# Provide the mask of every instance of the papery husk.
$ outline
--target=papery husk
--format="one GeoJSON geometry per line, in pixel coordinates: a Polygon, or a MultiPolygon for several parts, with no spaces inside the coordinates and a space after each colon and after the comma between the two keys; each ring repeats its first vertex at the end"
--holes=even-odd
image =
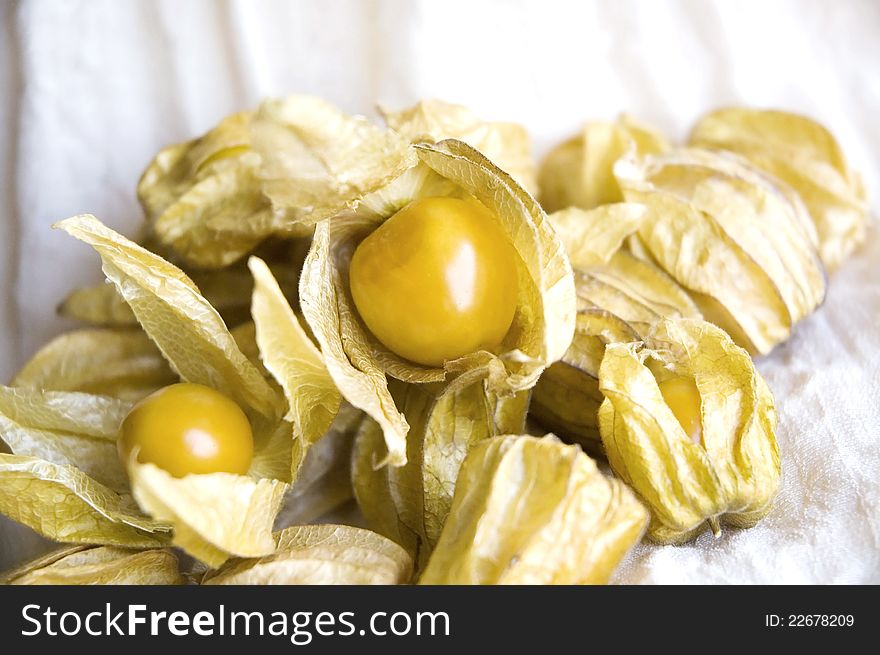
{"type": "Polygon", "coordinates": [[[121,423],[132,407],[132,402],[109,397],[75,392],[61,392],[9,387],[0,387],[0,440],[6,443],[13,454],[38,458],[59,465],[73,466],[100,483],[119,493],[128,493],[128,485],[125,473],[117,453],[116,441],[121,423]]]}
{"type": "Polygon", "coordinates": [[[187,381],[209,386],[234,399],[249,416],[254,436],[254,456],[248,476],[220,473],[174,478],[160,468],[131,459],[127,467],[133,495],[141,507],[152,516],[174,526],[173,543],[210,566],[218,566],[231,556],[262,556],[272,551],[271,530],[283,497],[300,462],[293,457],[303,449],[296,425],[282,416],[288,399],[265,377],[263,372],[246,356],[213,307],[201,295],[191,280],[179,268],[101,225],[94,217],[83,216],[65,220],[58,226],[96,248],[102,259],[104,271],[131,307],[140,324],[179,375],[187,381]]]}
{"type": "Polygon", "coordinates": [[[562,243],[573,269],[581,270],[607,263],[614,254],[621,248],[628,237],[637,231],[648,210],[641,204],[621,202],[606,204],[591,210],[586,210],[576,207],[571,207],[548,214],[548,219],[562,243]]]}
{"type": "Polygon", "coordinates": [[[261,158],[259,174],[263,190],[270,199],[275,210],[289,225],[310,227],[319,221],[355,205],[360,198],[383,187],[416,163],[415,154],[402,136],[374,125],[363,117],[346,115],[324,100],[306,96],[292,96],[261,103],[251,127],[254,148],[261,158]]]}
{"type": "Polygon", "coordinates": [[[0,512],[43,536],[60,542],[116,545],[125,547],[150,548],[165,545],[170,539],[171,525],[142,515],[129,495],[116,492],[101,484],[72,466],[55,464],[39,458],[0,453],[0,512]]]}
{"type": "Polygon", "coordinates": [[[217,269],[233,264],[270,237],[286,238],[309,235],[315,223],[355,204],[361,197],[382,187],[414,164],[417,158],[405,139],[390,130],[383,129],[358,116],[348,116],[321,99],[302,95],[264,101],[256,111],[231,115],[203,137],[162,150],[146,170],[137,188],[153,236],[191,267],[217,269]]]}
{"type": "Polygon", "coordinates": [[[251,128],[253,113],[243,112],[228,116],[216,127],[200,138],[163,149],[149,165],[138,183],[137,192],[152,234],[157,241],[193,266],[204,268],[219,268],[231,264],[249,252],[267,237],[285,231],[285,220],[274,211],[268,198],[263,194],[258,172],[261,159],[252,149],[251,128]]]}
{"type": "Polygon", "coordinates": [[[727,108],[711,112],[699,119],[688,140],[694,146],[727,150],[740,154],[757,167],[781,180],[799,194],[811,215],[817,231],[821,258],[828,270],[834,270],[864,241],[869,218],[867,196],[860,175],[851,168],[834,136],[822,125],[804,116],[782,111],[739,108],[727,108]]]}
{"type": "Polygon", "coordinates": [[[263,363],[284,391],[288,409],[284,418],[294,426],[291,479],[295,479],[309,448],[327,433],[341,405],[342,398],[329,373],[320,352],[303,329],[267,265],[260,258],[252,257],[248,263],[255,280],[252,309],[256,331],[255,335],[263,363]]]}
{"type": "Polygon", "coordinates": [[[592,122],[587,124],[580,133],[554,148],[541,163],[538,176],[539,198],[546,211],[551,212],[571,207],[591,209],[604,204],[619,202],[624,198],[613,172],[614,163],[623,156],[628,154],[639,156],[664,152],[670,148],[670,144],[662,134],[624,114],[615,122],[592,122]]]}
{"type": "Polygon", "coordinates": [[[411,427],[407,437],[407,463],[403,466],[380,466],[385,449],[381,427],[369,418],[362,423],[356,437],[352,460],[352,485],[361,511],[373,529],[404,547],[412,556],[418,568],[422,568],[435,545],[449,513],[460,467],[469,450],[482,441],[496,435],[524,431],[529,391],[502,398],[489,390],[487,380],[480,380],[465,386],[414,385],[392,380],[389,385],[393,398],[411,427]]]}
{"type": "Polygon", "coordinates": [[[630,250],[645,255],[689,291],[705,317],[723,328],[753,354],[764,354],[789,336],[795,323],[817,308],[825,295],[825,272],[817,253],[815,229],[802,202],[791,190],[734,154],[686,148],[640,159],[625,158],[618,161],[614,171],[628,201],[643,203],[648,208],[630,250]]]}
{"type": "Polygon", "coordinates": [[[99,284],[76,289],[67,296],[58,307],[57,311],[60,316],[99,327],[137,327],[137,321],[129,306],[117,292],[115,286],[105,282],[99,284]]]}
{"type": "Polygon", "coordinates": [[[446,139],[456,139],[466,143],[479,151],[517,181],[525,190],[534,195],[537,191],[536,166],[532,156],[530,136],[524,126],[509,122],[492,122],[479,119],[467,108],[461,105],[431,99],[421,101],[410,107],[396,112],[381,106],[380,111],[385,121],[393,130],[413,143],[436,142],[446,139]]]}
{"type": "Polygon", "coordinates": [[[700,317],[700,312],[685,290],[659,268],[632,255],[624,245],[629,236],[638,230],[648,208],[634,203],[616,203],[585,211],[574,207],[549,215],[565,245],[573,266],[578,303],[577,322],[573,342],[564,356],[545,371],[535,388],[530,408],[530,414],[542,424],[567,440],[581,444],[587,451],[598,455],[602,453],[596,412],[604,398],[598,386],[599,367],[607,344],[637,341],[648,336],[661,318],[700,317]]]}
{"type": "Polygon", "coordinates": [[[276,521],[276,527],[307,524],[315,521],[352,499],[351,461],[354,438],[365,416],[363,412],[344,402],[330,428],[308,451],[292,486],[285,498],[283,506],[276,521]]]}
{"type": "Polygon", "coordinates": [[[178,559],[172,551],[165,549],[137,550],[105,546],[92,547],[84,546],[68,546],[51,552],[4,574],[0,575],[0,584],[13,585],[176,585],[185,584],[185,579],[179,570],[178,559]]]}
{"type": "Polygon", "coordinates": [[[574,293],[569,263],[559,240],[540,207],[513,179],[468,145],[453,139],[436,144],[421,144],[415,147],[422,162],[381,190],[362,199],[355,211],[344,212],[318,225],[300,282],[300,298],[304,316],[317,340],[332,378],[348,402],[361,409],[381,425],[387,448],[387,463],[398,467],[406,462],[406,437],[409,427],[388,390],[388,377],[414,384],[442,382],[463,384],[485,379],[490,392],[505,397],[531,388],[547,365],[562,356],[570,342],[574,326],[574,293]],[[447,362],[443,369],[415,365],[393,354],[372,337],[357,316],[348,286],[348,265],[358,243],[385,220],[414,199],[439,195],[474,198],[492,211],[518,252],[519,288],[518,307],[511,327],[497,354],[481,351],[447,362]]]}
{"type": "Polygon", "coordinates": [[[133,493],[140,507],[154,517],[174,526],[173,543],[209,566],[214,567],[220,566],[231,556],[252,557],[266,555],[274,551],[272,528],[288,485],[280,480],[269,478],[260,479],[227,473],[192,475],[176,478],[152,464],[142,464],[134,460],[128,466],[133,493]]]}
{"type": "Polygon", "coordinates": [[[643,342],[608,345],[600,368],[599,385],[606,398],[599,409],[599,423],[605,452],[613,472],[631,487],[653,512],[648,537],[660,543],[680,543],[691,539],[709,527],[718,534],[721,525],[751,527],[769,512],[780,483],[780,460],[775,436],[776,416],[772,394],[744,349],[738,347],[723,330],[702,320],[679,319],[661,321],[654,334],[643,342]],[[660,393],[657,380],[679,376],[693,378],[701,396],[702,442],[696,444],[685,432],[660,393]]]}
{"type": "Polygon", "coordinates": [[[277,546],[273,554],[257,559],[233,560],[217,571],[208,574],[201,584],[297,585],[304,584],[340,585],[359,584],[403,584],[408,582],[412,574],[412,561],[405,551],[393,542],[367,530],[343,525],[307,525],[291,527],[276,533],[277,546]]]}
{"type": "Polygon", "coordinates": [[[82,329],[63,334],[51,341],[37,352],[12,379],[10,386],[59,391],[74,391],[114,397],[122,400],[137,401],[156,390],[179,380],[156,346],[140,329],[112,329],[82,329]]]}
{"type": "MultiPolygon", "coordinates": [[[[210,270],[182,269],[198,288],[201,294],[231,328],[250,321],[250,308],[253,289],[253,278],[245,262],[239,261],[223,268],[210,270]]],[[[138,322],[127,303],[119,294],[114,285],[106,282],[91,286],[79,288],[70,293],[58,308],[59,314],[67,318],[99,327],[138,327],[138,322]]],[[[285,242],[269,241],[254,251],[265,257],[281,288],[290,296],[295,298],[300,269],[308,246],[304,239],[292,239],[285,242]]],[[[153,253],[152,247],[144,245],[153,253]]],[[[183,263],[175,260],[175,265],[183,263]]]]}
{"type": "Polygon", "coordinates": [[[144,330],[156,344],[176,372],[186,381],[209,386],[236,400],[244,409],[271,419],[277,417],[280,401],[277,394],[268,384],[258,369],[251,364],[238,348],[218,313],[203,297],[193,282],[177,267],[107,228],[91,215],[81,215],[58,223],[56,227],[89,244],[101,255],[104,272],[131,308],[144,330]]]}
{"type": "Polygon", "coordinates": [[[602,474],[591,459],[576,446],[566,446],[550,435],[541,439],[528,436],[502,436],[483,441],[472,449],[462,465],[451,510],[436,547],[420,580],[420,584],[603,584],[632,546],[642,537],[648,517],[646,510],[624,484],[602,474]]]}

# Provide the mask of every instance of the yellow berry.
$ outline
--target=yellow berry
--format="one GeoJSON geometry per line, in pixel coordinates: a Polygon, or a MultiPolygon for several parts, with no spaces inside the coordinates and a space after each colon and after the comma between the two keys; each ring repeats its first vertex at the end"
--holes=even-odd
{"type": "Polygon", "coordinates": [[[435,366],[478,350],[496,348],[508,333],[517,305],[517,253],[493,213],[476,201],[442,197],[433,197],[414,201],[393,215],[359,244],[352,258],[350,269],[351,292],[358,312],[373,335],[393,353],[419,364],[435,366]]]}
{"type": "Polygon", "coordinates": [[[206,386],[181,382],[158,390],[135,405],[123,422],[118,447],[121,459],[127,464],[133,452],[141,463],[152,463],[176,477],[217,472],[247,473],[253,457],[253,435],[248,419],[237,403],[219,392],[206,386]]]}

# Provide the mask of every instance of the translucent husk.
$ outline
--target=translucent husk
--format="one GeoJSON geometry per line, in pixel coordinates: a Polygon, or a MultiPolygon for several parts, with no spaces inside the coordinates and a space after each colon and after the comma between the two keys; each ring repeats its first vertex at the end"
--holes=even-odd
{"type": "Polygon", "coordinates": [[[636,121],[631,117],[624,114],[615,122],[593,122],[586,125],[581,132],[554,148],[541,163],[538,176],[539,198],[543,207],[549,212],[575,207],[583,209],[592,209],[601,205],[618,202],[624,199],[613,172],[614,163],[623,156],[630,154],[638,156],[663,152],[671,147],[665,137],[657,131],[636,121]]]}
{"type": "Polygon", "coordinates": [[[525,190],[534,195],[537,191],[536,166],[532,157],[530,136],[523,126],[508,122],[490,122],[479,119],[466,107],[437,100],[425,100],[397,112],[381,106],[380,111],[390,128],[413,143],[438,142],[447,139],[456,139],[466,143],[479,151],[517,181],[525,190]]]}
{"type": "Polygon", "coordinates": [[[14,520],[27,526],[43,536],[59,542],[115,545],[127,547],[150,548],[165,545],[170,539],[170,525],[144,515],[128,494],[119,493],[100,483],[71,465],[58,465],[41,458],[0,453],[0,512],[14,520]]]}
{"type": "Polygon", "coordinates": [[[776,177],[797,192],[808,209],[818,234],[819,252],[826,267],[833,271],[864,241],[869,218],[866,192],[860,176],[847,162],[839,145],[832,134],[820,124],[806,117],[782,111],[735,108],[714,111],[702,117],[692,131],[688,142],[695,146],[727,150],[740,154],[757,167],[776,177]]]}
{"type": "Polygon", "coordinates": [[[108,546],[68,546],[56,550],[0,575],[0,584],[17,585],[174,585],[185,584],[185,579],[179,571],[177,555],[166,549],[137,550],[108,546]]]}
{"type": "MultiPolygon", "coordinates": [[[[205,269],[220,269],[237,262],[271,236],[285,238],[308,235],[316,221],[336,213],[405,170],[416,159],[404,139],[369,123],[365,118],[346,115],[319,98],[294,96],[263,102],[256,111],[230,115],[202,137],[164,148],[149,165],[138,184],[138,195],[147,219],[148,235],[188,266],[205,269]]],[[[76,308],[83,308],[85,299],[77,299],[76,308]]]]}
{"type": "Polygon", "coordinates": [[[415,164],[416,158],[406,139],[395,133],[372,124],[364,117],[347,115],[321,99],[303,96],[292,96],[282,99],[267,101],[261,104],[254,119],[251,131],[254,147],[260,158],[259,176],[264,193],[268,196],[277,215],[283,216],[285,223],[300,231],[357,204],[362,197],[385,186],[415,164]]]}
{"type": "MultiPolygon", "coordinates": [[[[212,387],[236,400],[249,416],[255,437],[255,456],[248,476],[218,473],[174,478],[151,464],[129,461],[126,476],[115,452],[116,432],[131,403],[124,400],[75,392],[47,391],[24,387],[8,389],[5,394],[3,435],[14,454],[3,456],[4,493],[24,484],[14,508],[11,498],[4,498],[2,510],[56,540],[144,547],[165,541],[173,528],[173,543],[212,567],[232,556],[263,556],[275,549],[271,529],[290,481],[295,479],[310,446],[328,431],[339,407],[339,396],[317,353],[265,264],[256,259],[252,263],[256,283],[252,336],[243,328],[234,336],[188,277],[167,261],[109,230],[92,217],[84,216],[62,222],[58,226],[93,246],[102,257],[104,271],[171,368],[182,379],[212,387]],[[260,368],[238,347],[249,340],[259,347],[265,369],[260,368]],[[150,518],[140,513],[131,501],[130,492],[150,518]]],[[[53,357],[43,356],[26,368],[25,380],[46,361],[53,366],[53,357]]]]}
{"type": "Polygon", "coordinates": [[[613,471],[637,493],[653,513],[647,536],[660,543],[678,543],[689,540],[709,527],[717,533],[722,525],[750,528],[769,512],[780,484],[780,462],[775,435],[776,415],[772,393],[755,369],[748,352],[736,346],[728,335],[712,324],[693,318],[660,321],[654,333],[642,342],[608,345],[599,372],[599,386],[605,398],[599,410],[599,424],[604,448],[613,471]],[[677,376],[694,379],[701,401],[702,437],[698,444],[687,435],[661,394],[658,382],[677,376]]]}
{"type": "Polygon", "coordinates": [[[488,390],[487,380],[479,380],[466,386],[415,385],[393,380],[389,383],[391,394],[410,426],[407,438],[407,463],[402,466],[380,466],[385,450],[381,428],[375,421],[368,419],[363,422],[356,436],[351,468],[352,481],[356,499],[367,521],[373,529],[404,547],[412,556],[418,568],[423,567],[438,538],[449,513],[461,463],[471,448],[492,436],[524,431],[529,391],[502,398],[488,390]]]}
{"type": "Polygon", "coordinates": [[[199,267],[218,268],[232,263],[253,249],[260,241],[283,228],[267,197],[263,194],[258,174],[260,159],[253,151],[250,131],[253,113],[243,112],[228,117],[201,138],[164,148],[149,165],[138,183],[137,192],[151,231],[157,241],[191,264],[199,267]]]}
{"type": "Polygon", "coordinates": [[[403,584],[408,582],[412,574],[412,561],[405,551],[393,542],[370,531],[349,526],[324,524],[318,525],[292,526],[275,534],[277,546],[273,554],[257,559],[239,559],[230,561],[220,569],[207,575],[201,584],[277,584],[288,585],[311,584],[403,584]]]}
{"type": "Polygon", "coordinates": [[[74,391],[114,397],[124,400],[135,401],[162,387],[178,380],[156,346],[141,330],[133,328],[83,329],[64,334],[54,339],[36,353],[12,379],[10,386],[57,391],[74,391]]]}
{"type": "Polygon", "coordinates": [[[615,165],[615,174],[628,201],[642,203],[647,209],[629,249],[660,267],[689,292],[705,317],[725,329],[739,344],[755,354],[764,354],[789,337],[794,324],[817,308],[825,295],[825,273],[816,249],[816,232],[802,201],[788,188],[736,155],[685,148],[642,158],[622,158],[615,165]]]}
{"type": "MultiPolygon", "coordinates": [[[[239,261],[220,269],[202,270],[187,266],[178,258],[167,260],[180,267],[198,288],[201,294],[231,328],[250,321],[250,309],[254,284],[252,275],[245,261],[239,261]]],[[[113,284],[101,283],[73,290],[59,306],[58,311],[62,316],[98,327],[137,327],[138,323],[128,304],[120,295],[113,284]]],[[[299,238],[282,241],[268,241],[254,251],[268,264],[282,289],[288,297],[295,298],[299,275],[309,240],[299,238]]],[[[152,244],[140,244],[152,251],[152,244]]]]}
{"type": "Polygon", "coordinates": [[[531,388],[545,367],[562,356],[570,342],[574,325],[574,294],[569,264],[559,240],[541,209],[519,185],[473,148],[453,139],[438,143],[415,146],[420,162],[377,191],[362,198],[354,211],[346,211],[318,224],[300,282],[300,297],[303,314],[317,340],[332,378],[347,401],[364,411],[381,426],[386,444],[387,462],[398,467],[406,462],[406,435],[410,427],[388,390],[388,377],[412,384],[444,383],[463,385],[485,379],[488,392],[505,397],[531,388]],[[429,368],[412,364],[391,353],[370,335],[357,316],[348,287],[348,266],[356,244],[385,220],[415,198],[439,196],[469,196],[484,204],[496,217],[518,253],[520,299],[512,325],[498,352],[480,351],[446,363],[445,368],[429,368]]]}
{"type": "Polygon", "coordinates": [[[563,241],[573,265],[578,302],[577,322],[573,342],[564,356],[545,371],[535,388],[530,408],[531,415],[547,428],[597,454],[602,453],[596,414],[603,398],[598,385],[599,368],[607,344],[632,342],[646,338],[661,318],[700,317],[700,312],[687,293],[672,279],[649,261],[639,260],[625,246],[628,237],[638,229],[647,209],[643,206],[633,203],[608,204],[590,211],[571,208],[549,215],[563,241]]]}
{"type": "Polygon", "coordinates": [[[647,512],[625,485],[602,474],[591,459],[576,446],[565,446],[550,435],[542,439],[526,436],[502,436],[482,441],[471,449],[462,465],[450,513],[433,553],[420,580],[420,584],[603,584],[632,546],[639,541],[647,523],[647,512]]]}

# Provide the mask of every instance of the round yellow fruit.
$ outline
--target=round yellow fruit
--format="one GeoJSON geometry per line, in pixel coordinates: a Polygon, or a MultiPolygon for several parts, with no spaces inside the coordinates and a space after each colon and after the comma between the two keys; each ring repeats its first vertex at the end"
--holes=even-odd
{"type": "Polygon", "coordinates": [[[436,366],[478,350],[496,348],[508,333],[517,305],[517,253],[491,211],[475,201],[443,197],[432,197],[414,201],[393,215],[358,245],[350,264],[350,288],[357,310],[372,334],[392,352],[415,363],[436,366]]]}
{"type": "Polygon", "coordinates": [[[685,432],[693,442],[700,444],[702,435],[701,396],[695,382],[691,378],[677,377],[659,383],[661,394],[685,432]]]}
{"type": "Polygon", "coordinates": [[[137,403],[123,421],[118,447],[123,462],[127,464],[133,452],[141,463],[152,463],[176,477],[219,472],[246,474],[253,458],[253,435],[248,419],[236,403],[216,390],[199,384],[179,383],[160,389],[137,403]]]}

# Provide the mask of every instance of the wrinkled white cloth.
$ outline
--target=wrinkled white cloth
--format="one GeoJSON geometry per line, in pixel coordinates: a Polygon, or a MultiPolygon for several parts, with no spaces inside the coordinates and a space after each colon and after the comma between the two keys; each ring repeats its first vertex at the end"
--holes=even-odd
{"type": "MultiPolygon", "coordinates": [[[[771,0],[734,2],[572,1],[399,0],[201,1],[27,0],[2,4],[0,19],[0,378],[7,379],[41,344],[70,325],[54,316],[54,307],[72,287],[100,279],[97,257],[86,247],[49,228],[56,219],[90,211],[115,228],[132,234],[140,216],[133,189],[141,171],[159,147],[200,134],[227,113],[254,106],[264,96],[300,93],[320,95],[347,111],[372,115],[375,103],[401,108],[425,96],[465,103],[485,118],[517,120],[532,130],[539,155],[590,118],[611,118],[625,110],[681,140],[700,113],[721,105],[743,104],[795,110],[817,118],[833,130],[875,194],[880,193],[880,4],[875,1],[771,0]]],[[[758,364],[778,399],[784,483],[777,507],[759,527],[679,547],[640,546],[615,576],[617,582],[706,583],[880,583],[880,271],[880,236],[873,230],[865,248],[833,276],[825,305],[800,325],[792,339],[758,364]]],[[[0,569],[44,547],[27,531],[6,521],[0,524],[0,569]]]]}

